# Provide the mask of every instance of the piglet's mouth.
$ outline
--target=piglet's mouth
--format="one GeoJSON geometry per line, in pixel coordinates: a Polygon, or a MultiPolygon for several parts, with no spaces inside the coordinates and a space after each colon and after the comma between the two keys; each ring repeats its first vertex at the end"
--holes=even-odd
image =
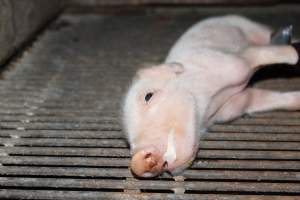
{"type": "Polygon", "coordinates": [[[184,170],[191,166],[195,159],[198,152],[198,144],[195,144],[193,147],[193,152],[191,156],[184,162],[178,163],[174,165],[166,166],[165,171],[170,174],[170,175],[175,176],[182,174],[184,170]]]}
{"type": "Polygon", "coordinates": [[[141,177],[146,178],[152,178],[160,175],[165,172],[168,172],[169,174],[168,165],[167,161],[166,160],[163,164],[162,169],[160,170],[154,171],[156,170],[147,171],[143,173],[141,177]]]}

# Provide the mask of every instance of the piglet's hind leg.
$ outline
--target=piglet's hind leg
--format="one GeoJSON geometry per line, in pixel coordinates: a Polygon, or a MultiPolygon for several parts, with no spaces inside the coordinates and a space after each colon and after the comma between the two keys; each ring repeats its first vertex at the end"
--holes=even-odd
{"type": "Polygon", "coordinates": [[[299,58],[298,54],[297,49],[290,45],[272,45],[268,46],[252,46],[245,49],[241,54],[242,57],[249,63],[250,67],[256,70],[261,66],[263,66],[273,64],[296,64],[299,58]]]}
{"type": "Polygon", "coordinates": [[[252,88],[248,88],[240,93],[230,98],[227,103],[223,105],[223,106],[218,112],[215,119],[219,122],[224,122],[232,120],[246,113],[250,114],[252,113],[265,111],[276,110],[300,110],[300,91],[292,92],[281,92],[252,88]]]}
{"type": "Polygon", "coordinates": [[[300,108],[300,93],[299,91],[291,92],[280,92],[267,90],[259,89],[247,89],[250,94],[250,102],[248,108],[246,109],[246,113],[251,113],[264,111],[275,110],[299,110],[300,108]]]}

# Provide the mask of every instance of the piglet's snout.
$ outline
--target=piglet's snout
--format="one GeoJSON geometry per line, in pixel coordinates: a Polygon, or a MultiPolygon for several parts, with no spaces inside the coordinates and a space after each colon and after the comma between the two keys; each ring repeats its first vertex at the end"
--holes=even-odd
{"type": "Polygon", "coordinates": [[[163,160],[161,155],[158,151],[153,148],[149,148],[151,149],[147,149],[141,150],[134,154],[134,155],[131,161],[131,169],[134,174],[140,177],[145,177],[145,178],[158,176],[158,175],[162,173],[166,164],[163,160]]]}

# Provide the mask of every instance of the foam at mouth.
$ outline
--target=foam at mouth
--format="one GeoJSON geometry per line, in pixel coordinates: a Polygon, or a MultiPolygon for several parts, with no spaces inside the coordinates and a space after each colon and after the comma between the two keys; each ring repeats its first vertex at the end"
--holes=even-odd
{"type": "Polygon", "coordinates": [[[164,155],[163,158],[163,159],[169,163],[171,163],[175,161],[176,159],[176,151],[174,137],[174,129],[171,129],[168,134],[168,137],[167,150],[164,155]]]}
{"type": "Polygon", "coordinates": [[[142,176],[146,178],[153,177],[154,175],[153,174],[149,172],[145,172],[142,176]]]}

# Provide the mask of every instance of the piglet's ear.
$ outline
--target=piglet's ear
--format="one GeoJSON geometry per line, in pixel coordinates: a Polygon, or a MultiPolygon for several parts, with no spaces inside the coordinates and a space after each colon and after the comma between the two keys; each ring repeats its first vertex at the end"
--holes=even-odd
{"type": "Polygon", "coordinates": [[[174,72],[176,75],[182,73],[184,70],[184,68],[182,64],[173,62],[171,63],[166,63],[159,65],[153,66],[148,68],[140,69],[137,73],[137,78],[147,78],[154,79],[152,78],[161,79],[166,79],[171,78],[174,76],[174,72]]]}
{"type": "Polygon", "coordinates": [[[177,62],[170,62],[172,63],[167,63],[167,67],[168,66],[172,69],[174,73],[178,75],[179,74],[183,73],[184,71],[184,67],[181,63],[177,62]]]}

